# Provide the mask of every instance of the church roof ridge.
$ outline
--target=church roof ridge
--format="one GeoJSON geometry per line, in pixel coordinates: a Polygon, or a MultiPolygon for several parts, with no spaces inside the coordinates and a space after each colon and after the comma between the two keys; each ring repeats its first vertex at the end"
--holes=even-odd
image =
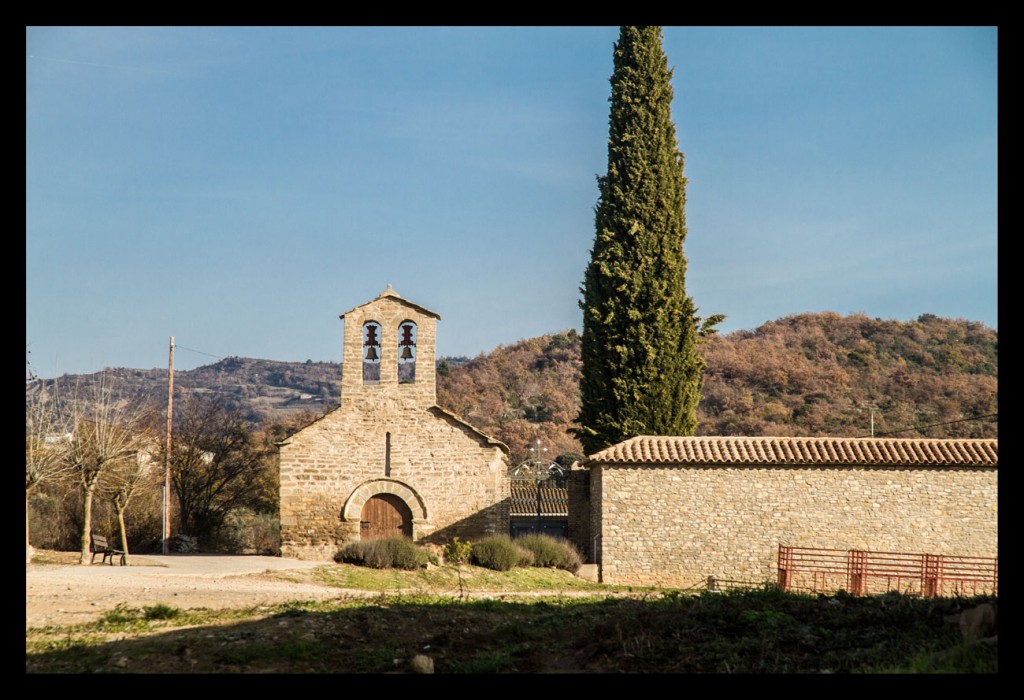
{"type": "Polygon", "coordinates": [[[440,314],[404,298],[395,291],[389,282],[385,289],[379,293],[377,297],[369,301],[352,308],[345,312],[340,314],[339,318],[344,319],[346,315],[380,300],[385,298],[394,300],[414,309],[426,315],[431,316],[438,320],[442,319],[440,314]]]}

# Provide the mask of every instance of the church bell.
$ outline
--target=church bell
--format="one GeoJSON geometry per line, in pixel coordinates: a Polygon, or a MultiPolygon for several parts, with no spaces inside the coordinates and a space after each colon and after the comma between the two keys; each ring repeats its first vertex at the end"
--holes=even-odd
{"type": "Polygon", "coordinates": [[[374,361],[379,359],[375,347],[371,345],[368,348],[366,356],[366,360],[374,361]]]}

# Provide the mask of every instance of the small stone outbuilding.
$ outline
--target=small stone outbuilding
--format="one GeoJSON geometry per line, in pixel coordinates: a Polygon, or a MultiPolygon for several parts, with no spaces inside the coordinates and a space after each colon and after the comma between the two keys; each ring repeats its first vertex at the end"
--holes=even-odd
{"type": "Polygon", "coordinates": [[[570,483],[570,522],[583,522],[589,514],[589,526],[569,528],[576,543],[599,567],[600,581],[612,584],[694,587],[709,578],[760,583],[775,580],[779,546],[988,557],[997,558],[997,494],[998,440],[783,437],[665,437],[641,436],[622,442],[589,457],[582,465],[590,477],[570,483]]]}
{"type": "Polygon", "coordinates": [[[436,405],[435,343],[438,314],[402,298],[389,286],[375,299],[343,314],[344,334],[340,406],[280,443],[280,495],[281,551],[284,556],[308,559],[330,559],[345,542],[402,534],[418,542],[444,543],[456,536],[464,540],[509,532],[508,447],[436,405]]]}

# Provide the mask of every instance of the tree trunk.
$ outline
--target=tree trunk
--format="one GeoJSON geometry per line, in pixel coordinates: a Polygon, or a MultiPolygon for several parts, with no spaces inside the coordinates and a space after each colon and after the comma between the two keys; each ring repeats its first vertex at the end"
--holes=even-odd
{"type": "Polygon", "coordinates": [[[115,507],[117,512],[120,534],[121,548],[124,553],[124,562],[127,566],[129,562],[128,558],[129,554],[126,535],[126,531],[124,515],[127,505],[127,501],[123,504],[117,499],[115,499],[115,507]]]}
{"type": "Polygon", "coordinates": [[[29,492],[30,491],[26,490],[26,562],[27,564],[31,563],[34,551],[30,543],[29,531],[30,523],[29,492]]]}
{"type": "Polygon", "coordinates": [[[89,565],[91,561],[90,543],[91,537],[91,518],[92,502],[95,485],[95,480],[91,484],[87,484],[84,489],[84,501],[82,541],[82,547],[80,561],[80,565],[89,565]]]}

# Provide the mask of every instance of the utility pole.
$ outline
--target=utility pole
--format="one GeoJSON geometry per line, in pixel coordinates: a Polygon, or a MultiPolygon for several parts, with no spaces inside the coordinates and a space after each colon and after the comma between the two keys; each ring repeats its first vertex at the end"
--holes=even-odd
{"type": "MultiPolygon", "coordinates": [[[[542,485],[549,475],[541,456],[542,450],[539,436],[536,440],[536,447],[531,449],[534,453],[534,474],[537,498],[536,507],[537,507],[536,518],[535,533],[540,534],[542,531],[542,485]]],[[[547,448],[542,448],[545,453],[547,448]]]]}
{"type": "Polygon", "coordinates": [[[171,335],[169,347],[169,370],[168,393],[165,476],[163,507],[163,523],[162,554],[168,554],[168,540],[170,536],[170,516],[169,511],[171,475],[172,423],[174,363],[174,337],[171,335]]]}
{"type": "Polygon", "coordinates": [[[869,409],[870,413],[870,434],[873,439],[874,437],[875,430],[874,427],[874,413],[878,408],[874,399],[865,403],[869,409]]]}

